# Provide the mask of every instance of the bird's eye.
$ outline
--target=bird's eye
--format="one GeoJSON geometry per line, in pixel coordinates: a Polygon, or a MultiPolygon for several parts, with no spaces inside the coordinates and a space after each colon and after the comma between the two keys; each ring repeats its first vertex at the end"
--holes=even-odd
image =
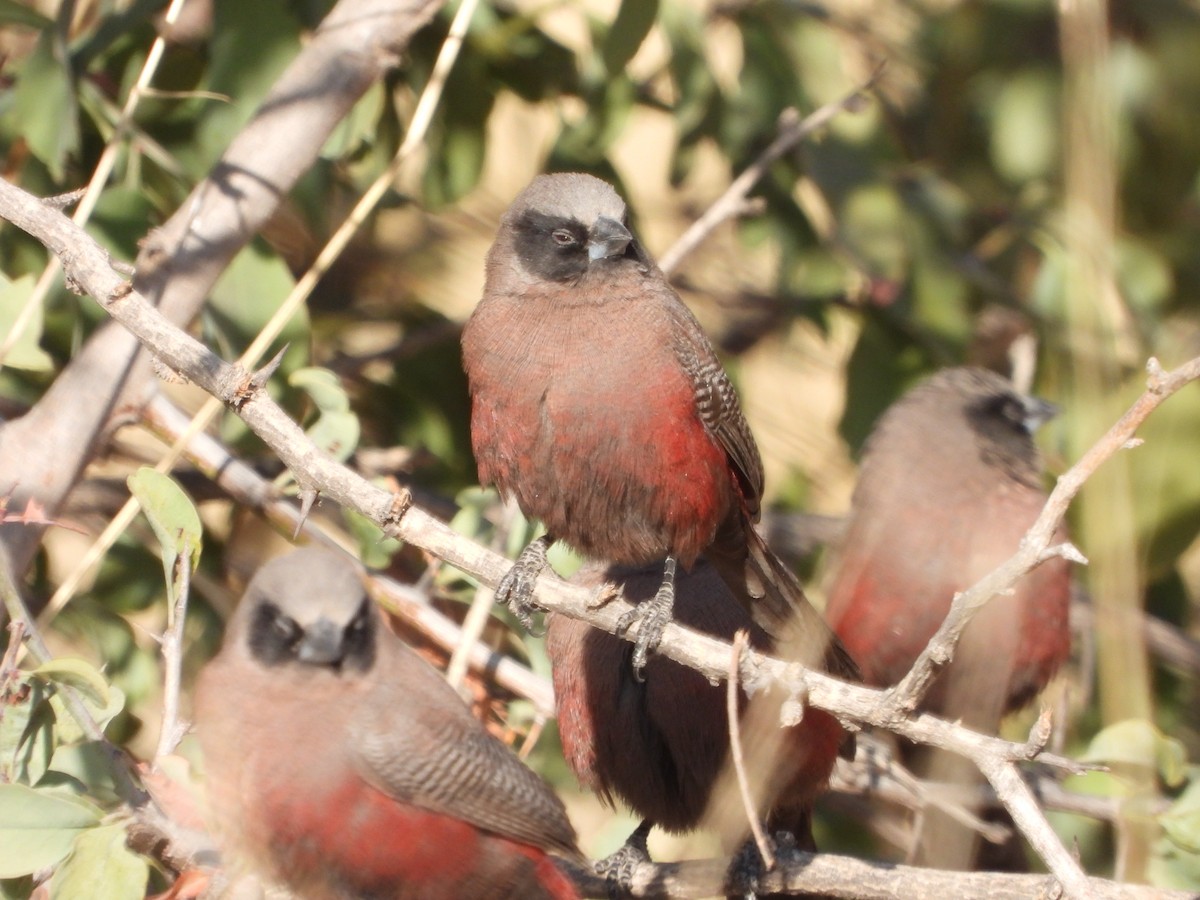
{"type": "Polygon", "coordinates": [[[561,247],[565,247],[570,246],[576,243],[576,239],[573,233],[565,229],[557,229],[551,234],[552,238],[557,245],[561,247]]]}
{"type": "Polygon", "coordinates": [[[1019,399],[1010,395],[1006,395],[999,402],[996,411],[1007,422],[1023,430],[1026,411],[1019,399]]]}
{"type": "Polygon", "coordinates": [[[274,627],[284,642],[290,646],[296,643],[301,636],[302,630],[295,621],[286,616],[280,615],[273,620],[274,627]]]}

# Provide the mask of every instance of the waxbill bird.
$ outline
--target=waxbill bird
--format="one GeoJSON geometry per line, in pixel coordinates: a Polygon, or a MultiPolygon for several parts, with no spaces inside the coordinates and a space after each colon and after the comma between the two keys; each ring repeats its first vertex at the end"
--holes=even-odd
{"type": "Polygon", "coordinates": [[[788,657],[852,678],[855,666],[806,599],[798,581],[755,531],[764,486],[761,459],[731,383],[699,324],[629,228],[626,204],[608,183],[577,173],[539,176],[510,204],[487,256],[484,294],[462,334],[463,359],[472,401],[472,444],[482,484],[494,484],[528,516],[542,521],[548,533],[527,546],[496,592],[528,627],[530,597],[550,544],[559,538],[590,559],[630,566],[660,563],[660,588],[621,627],[639,621],[633,665],[640,670],[671,617],[677,566],[689,571],[704,554],[739,601],[788,657]]]}
{"type": "MultiPolygon", "coordinates": [[[[866,442],[847,530],[839,546],[826,609],[830,623],[859,662],[865,683],[885,687],[899,682],[945,618],[955,593],[966,589],[1013,554],[1045,503],[1041,461],[1031,433],[1054,412],[1046,402],[1019,395],[1004,377],[981,368],[945,368],[909,391],[883,415],[866,442]]],[[[925,707],[945,714],[954,682],[976,680],[993,689],[997,714],[1023,706],[1043,688],[1069,654],[1070,565],[1066,560],[1055,556],[1017,582],[1014,595],[994,598],[975,618],[925,707]]],[[[969,718],[979,721],[978,697],[969,718]]],[[[1061,528],[1055,541],[1067,540],[1061,528]]]]}
{"type": "MultiPolygon", "coordinates": [[[[955,594],[968,588],[1015,553],[1046,502],[1042,464],[1031,433],[1055,411],[1048,403],[1018,394],[1005,378],[989,370],[962,367],[942,370],[911,389],[884,413],[866,442],[848,525],[833,563],[827,608],[829,622],[860,663],[866,683],[882,687],[893,685],[905,675],[947,615],[955,594]]],[[[1055,556],[1018,580],[1011,595],[994,596],[969,625],[950,663],[939,675],[921,708],[994,734],[1003,715],[1027,703],[1042,690],[1069,655],[1070,563],[1055,556]]],[[[954,841],[938,836],[926,840],[920,858],[956,867],[969,863],[970,849],[952,849],[954,841]]],[[[957,764],[913,763],[918,772],[942,780],[964,780],[957,764]]],[[[1061,528],[1054,541],[1068,539],[1061,528]]]]}
{"type": "MultiPolygon", "coordinates": [[[[643,832],[653,825],[677,834],[711,826],[733,847],[745,836],[745,815],[729,778],[730,741],[724,684],[711,684],[705,676],[666,657],[652,656],[645,668],[645,680],[637,679],[628,663],[634,647],[630,643],[569,617],[552,613],[547,618],[546,648],[552,665],[559,730],[565,758],[581,784],[613,806],[619,800],[643,819],[643,832]],[[734,813],[721,822],[722,802],[713,791],[728,790],[734,813]]],[[[751,778],[763,780],[761,812],[771,830],[790,830],[801,847],[813,849],[809,818],[813,801],[825,788],[840,750],[848,738],[835,717],[818,709],[806,709],[799,725],[780,730],[777,714],[759,717],[763,731],[748,734],[747,702],[742,696],[743,745],[751,778]],[[776,738],[782,739],[773,752],[756,755],[776,738]]],[[[688,572],[677,574],[675,621],[722,640],[732,640],[737,630],[749,630],[752,646],[762,650],[771,644],[711,565],[702,559],[688,572]]],[[[589,564],[571,579],[573,583],[594,588],[606,583],[618,586],[630,603],[650,602],[661,583],[661,568],[652,565],[634,569],[589,564]]]]}
{"type": "Polygon", "coordinates": [[[357,572],[346,559],[326,550],[304,549],[266,563],[254,576],[228,628],[222,650],[201,673],[195,697],[196,727],[204,754],[211,811],[227,865],[242,866],[308,900],[478,898],[564,900],[578,896],[570,880],[555,866],[551,853],[579,860],[575,837],[561,802],[545,783],[475,719],[440,674],[386,629],[357,572]]]}

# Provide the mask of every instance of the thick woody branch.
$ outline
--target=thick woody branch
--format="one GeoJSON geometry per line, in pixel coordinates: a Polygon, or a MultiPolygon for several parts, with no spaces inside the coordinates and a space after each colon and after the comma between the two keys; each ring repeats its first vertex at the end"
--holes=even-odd
{"type": "MultiPolygon", "coordinates": [[[[956,900],[1021,900],[1055,896],[1056,885],[1049,875],[953,872],[886,863],[870,862],[843,856],[789,850],[781,853],[773,870],[758,876],[759,891],[804,896],[815,894],[870,900],[893,900],[898,897],[952,897],[956,900]]],[[[731,859],[711,859],[668,863],[640,863],[632,868],[627,896],[647,900],[699,900],[728,893],[731,859]]],[[[219,863],[207,834],[184,830],[150,808],[140,811],[130,826],[132,844],[139,850],[162,860],[167,867],[177,872],[197,866],[210,867],[219,863]]],[[[1086,878],[1087,897],[1097,900],[1190,900],[1194,894],[1140,885],[1120,884],[1100,878],[1086,878]]],[[[588,868],[560,860],[583,897],[604,900],[611,896],[611,883],[588,868]]]]}
{"type": "MultiPolygon", "coordinates": [[[[510,562],[461,536],[421,510],[409,507],[407,497],[394,495],[374,486],[321,452],[245,371],[221,361],[198,341],[176,328],[109,266],[106,253],[98,244],[59,213],[10,184],[0,181],[0,215],[26,230],[58,254],[67,273],[166,364],[233,408],[296,474],[298,482],[364,514],[394,536],[415,544],[491,585],[497,584],[510,562]]],[[[1010,764],[1033,758],[1076,772],[1081,769],[1070,760],[1043,753],[1039,740],[1018,744],[983,735],[924,713],[909,714],[894,702],[894,694],[851,684],[749,651],[742,675],[747,688],[781,687],[849,721],[887,729],[915,742],[940,747],[970,758],[982,769],[1027,835],[1037,844],[1044,837],[1058,846],[1046,860],[1069,897],[1094,896],[1089,882],[1039,814],[1034,817],[1029,809],[1032,798],[1010,764]]],[[[628,604],[621,599],[598,609],[589,608],[590,592],[545,575],[539,580],[538,599],[543,605],[613,633],[628,604]]],[[[724,677],[731,646],[673,624],[665,630],[661,653],[718,681],[724,677]]],[[[1154,371],[1150,390],[1117,426],[1134,428],[1161,400],[1200,374],[1200,358],[1169,374],[1154,371]]],[[[1101,443],[1069,475],[1080,484],[1101,461],[1125,443],[1126,438],[1113,446],[1101,443]]],[[[1054,523],[1044,516],[1039,521],[1047,547],[1054,523]]],[[[1027,565],[1031,566],[1043,555],[1036,551],[1027,565]]],[[[1064,510],[1066,501],[1061,493],[1057,497],[1064,510]]],[[[1040,540],[1037,533],[1025,543],[1040,540]]]]}
{"type": "MultiPolygon", "coordinates": [[[[898,897],[945,897],[960,900],[1026,900],[1057,895],[1054,880],[1047,875],[970,872],[954,872],[862,860],[829,854],[813,854],[795,850],[780,856],[775,869],[758,877],[758,893],[851,897],[860,900],[894,900],[898,897]]],[[[729,860],[706,860],[664,864],[644,863],[637,865],[631,876],[631,897],[649,900],[697,900],[725,894],[728,884],[729,860]]],[[[1098,878],[1086,878],[1083,882],[1084,897],[1101,900],[1191,900],[1195,894],[1140,885],[1121,884],[1098,878]]],[[[586,898],[607,898],[606,882],[594,874],[573,868],[569,871],[586,898]]]]}
{"type": "MultiPolygon", "coordinates": [[[[145,296],[152,297],[171,322],[187,323],[198,314],[227,263],[259,232],[297,181],[310,168],[330,134],[371,84],[393,65],[416,31],[430,19],[445,0],[340,0],[282,75],[252,118],[230,144],[206,180],[197,186],[172,218],[148,238],[138,262],[137,287],[145,296]]],[[[53,516],[94,452],[117,410],[139,402],[150,371],[137,343],[121,328],[99,328],[27,415],[0,425],[0,492],[12,492],[18,501],[33,495],[53,516]]],[[[41,537],[39,528],[0,526],[0,538],[8,547],[15,576],[25,571],[41,537]]]]}
{"type": "Polygon", "coordinates": [[[138,259],[137,290],[162,302],[165,314],[181,322],[194,315],[231,259],[265,225],[297,180],[308,171],[331,133],[371,84],[396,63],[414,33],[432,17],[445,0],[341,0],[323,21],[308,44],[283,73],[252,118],[230,144],[206,180],[196,187],[169,222],[154,232],[138,259]]]}

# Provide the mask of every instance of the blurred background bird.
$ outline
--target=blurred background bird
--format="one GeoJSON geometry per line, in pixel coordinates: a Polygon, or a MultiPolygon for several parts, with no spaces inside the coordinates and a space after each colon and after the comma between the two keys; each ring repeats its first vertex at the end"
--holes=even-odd
{"type": "MultiPolygon", "coordinates": [[[[1044,506],[1043,467],[1031,434],[1056,410],[1046,402],[1017,393],[1005,378],[985,369],[960,367],[940,371],[911,389],[882,416],[866,443],[848,524],[833,561],[827,608],[828,621],[860,663],[865,682],[882,688],[899,682],[945,618],[954,596],[1010,557],[1044,506]]],[[[941,672],[921,707],[985,733],[995,733],[1002,715],[1026,704],[1041,691],[1069,655],[1070,564],[1055,556],[1019,580],[1010,594],[994,597],[971,621],[950,664],[941,672]]],[[[918,858],[933,864],[961,867],[970,864],[972,837],[951,841],[936,825],[940,814],[929,812],[918,858]]],[[[941,755],[914,764],[926,775],[945,781],[969,781],[968,765],[941,755]]],[[[1054,542],[1066,541],[1065,529],[1059,529],[1054,542]]]]}
{"type": "Polygon", "coordinates": [[[346,559],[326,550],[304,549],[269,562],[252,579],[230,625],[222,650],[200,675],[196,695],[196,723],[205,759],[210,808],[229,866],[243,866],[309,900],[353,898],[470,898],[566,900],[577,896],[571,881],[555,866],[551,853],[580,860],[573,829],[557,796],[503,744],[484,729],[440,675],[386,629],[356,570],[346,559]]]}

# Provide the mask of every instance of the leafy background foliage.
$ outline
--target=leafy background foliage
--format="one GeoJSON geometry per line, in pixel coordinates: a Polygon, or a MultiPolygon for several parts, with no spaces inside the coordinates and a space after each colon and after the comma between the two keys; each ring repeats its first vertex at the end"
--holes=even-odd
{"type": "MultiPolygon", "coordinates": [[[[587,170],[619,184],[652,251],[660,254],[770,141],[785,109],[806,112],[845,93],[885,62],[874,101],[774,165],[755,193],[761,204],[684,263],[676,281],[726,355],[767,458],[769,501],[777,511],[844,512],[853,482],[853,459],[876,416],[914,380],[938,367],[995,356],[988,328],[1018,319],[1038,337],[1038,390],[1064,409],[1042,438],[1053,471],[1070,464],[1141,388],[1146,356],[1171,365],[1199,352],[1200,6],[1186,0],[1113,0],[1100,48],[1079,67],[1063,50],[1084,31],[1048,0],[802,3],[791,0],[604,0],[548,3],[498,0],[479,9],[425,147],[423,167],[401,180],[277,343],[290,347],[270,388],[324,443],[357,465],[368,448],[406,448],[400,480],[469,533],[512,549],[526,536],[519,525],[497,535],[494,497],[476,491],[456,330],[479,296],[483,255],[500,211],[536,171],[587,170]],[[1114,199],[1114,227],[1090,245],[1074,199],[1094,157],[1114,199]],[[1090,140],[1075,115],[1098,95],[1100,142],[1090,140]]],[[[1098,628],[1078,636],[1079,658],[1052,690],[1069,752],[1115,765],[1112,775],[1081,777],[1077,788],[1123,798],[1131,827],[1118,831],[1075,816],[1055,815],[1064,836],[1078,837],[1090,870],[1200,888],[1200,773],[1194,676],[1151,660],[1119,612],[1140,607],[1189,632],[1200,589],[1200,394],[1193,387],[1163,406],[1142,432],[1147,442],[1090,485],[1072,512],[1074,535],[1094,564],[1078,576],[1096,599],[1098,628]],[[1109,653],[1114,638],[1141,652],[1109,653]]],[[[52,891],[68,897],[77,878],[124,898],[164,887],[162,874],[125,847],[107,774],[50,689],[59,682],[81,686],[113,738],[146,759],[159,724],[162,679],[156,643],[167,607],[156,527],[138,520],[49,628],[57,662],[6,681],[0,747],[0,872],[6,897],[28,894],[31,871],[58,864],[52,891]]],[[[323,0],[198,0],[176,32],[88,228],[119,260],[132,261],[147,230],[166,219],[201,179],[327,10],[323,0]]],[[[0,1],[0,147],[4,176],[43,196],[75,189],[89,179],[160,23],[162,0],[0,1]]],[[[244,350],[361,192],[393,155],[449,24],[445,14],[422,32],[395,73],[364,96],[262,235],[226,272],[196,328],[227,358],[244,350]]],[[[189,675],[213,652],[238,586],[279,537],[192,471],[175,473],[199,506],[204,538],[184,642],[189,675]]],[[[30,406],[104,317],[97,305],[56,285],[0,372],[0,400],[8,417],[30,406]]],[[[161,451],[144,429],[125,428],[96,466],[65,518],[92,535],[110,518],[129,473],[161,451]]],[[[13,228],[0,229],[0,332],[7,333],[47,260],[43,249],[13,228]]],[[[317,513],[359,541],[366,559],[415,581],[426,560],[388,543],[352,514],[317,513]]],[[[49,596],[87,544],[87,536],[55,528],[32,576],[31,595],[49,596]]],[[[586,849],[599,853],[618,843],[629,823],[572,797],[586,849]]],[[[219,434],[239,455],[294,491],[272,456],[230,416],[219,434]]],[[[533,760],[568,796],[576,791],[548,735],[533,760]]],[[[497,628],[489,637],[546,672],[540,642],[497,628]]],[[[502,698],[488,708],[515,730],[529,726],[528,705],[502,698]]],[[[443,572],[434,584],[452,611],[470,594],[464,583],[443,572]]],[[[845,846],[856,827],[836,820],[825,827],[825,845],[845,846]]],[[[196,391],[169,385],[176,402],[195,409],[196,391]]]]}

